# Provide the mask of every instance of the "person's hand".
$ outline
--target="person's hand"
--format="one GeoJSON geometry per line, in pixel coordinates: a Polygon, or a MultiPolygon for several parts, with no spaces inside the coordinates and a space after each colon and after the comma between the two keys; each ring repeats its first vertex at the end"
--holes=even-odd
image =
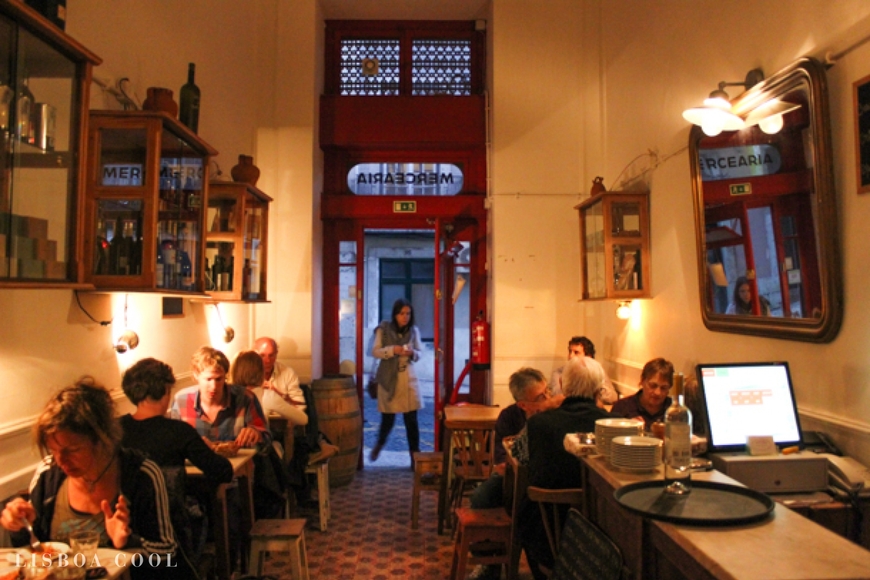
{"type": "Polygon", "coordinates": [[[394,345],[393,348],[393,354],[396,355],[401,355],[406,354],[406,347],[402,345],[394,345]]]}
{"type": "Polygon", "coordinates": [[[217,444],[206,437],[203,436],[202,439],[209,448],[213,450],[215,447],[216,445],[217,444]]]}
{"type": "Polygon", "coordinates": [[[27,501],[20,497],[12,500],[5,506],[0,517],[0,524],[6,529],[13,532],[23,529],[22,518],[26,518],[30,522],[34,521],[36,517],[36,513],[34,507],[27,501]]]}
{"type": "Polygon", "coordinates": [[[115,506],[114,511],[107,500],[101,501],[101,508],[104,514],[105,520],[105,527],[107,534],[111,540],[113,545],[117,549],[123,549],[126,545],[131,532],[129,527],[130,513],[126,498],[122,494],[115,506]]]}
{"type": "Polygon", "coordinates": [[[253,447],[261,441],[262,437],[259,431],[250,427],[243,427],[239,433],[235,441],[239,447],[253,447]]]}

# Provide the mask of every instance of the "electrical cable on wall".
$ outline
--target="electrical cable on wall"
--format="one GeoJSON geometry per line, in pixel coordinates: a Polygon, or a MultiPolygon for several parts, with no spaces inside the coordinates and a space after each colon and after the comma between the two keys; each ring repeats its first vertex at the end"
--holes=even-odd
{"type": "Polygon", "coordinates": [[[106,320],[100,321],[96,319],[89,313],[85,309],[80,301],[79,294],[78,290],[75,290],[74,293],[76,300],[77,304],[84,314],[94,322],[99,324],[102,326],[108,326],[112,324],[113,319],[106,320]]]}

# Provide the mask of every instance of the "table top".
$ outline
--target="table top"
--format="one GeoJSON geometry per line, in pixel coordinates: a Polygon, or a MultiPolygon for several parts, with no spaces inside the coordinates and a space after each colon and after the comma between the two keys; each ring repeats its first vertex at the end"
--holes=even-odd
{"type": "MultiPolygon", "coordinates": [[[[858,578],[870,578],[870,552],[780,504],[776,504],[772,517],[760,523],[730,527],[704,527],[680,525],[655,521],[650,523],[667,536],[716,577],[749,580],[759,579],[858,578]]],[[[584,463],[615,489],[632,482],[664,478],[661,467],[649,474],[633,474],[618,472],[610,468],[602,455],[592,455],[583,458],[584,463]]],[[[692,473],[693,479],[726,483],[742,486],[739,482],[716,470],[692,473]]]]}
{"type": "Polygon", "coordinates": [[[459,428],[478,429],[493,429],[497,419],[501,411],[500,407],[496,407],[477,405],[467,405],[455,406],[449,405],[444,407],[444,418],[445,427],[453,429],[459,428]]]}
{"type": "MultiPolygon", "coordinates": [[[[117,580],[124,579],[129,577],[128,569],[130,566],[133,553],[107,548],[98,548],[97,553],[97,557],[100,565],[106,568],[108,574],[105,578],[108,580],[117,580]]],[[[0,561],[3,566],[9,565],[16,566],[15,554],[23,549],[20,548],[0,548],[0,561]]]]}
{"type": "MultiPolygon", "coordinates": [[[[243,448],[238,450],[238,452],[236,456],[228,458],[232,465],[235,475],[238,475],[247,468],[247,464],[252,461],[253,458],[257,451],[253,448],[243,448]]],[[[203,472],[198,468],[187,461],[185,465],[186,474],[190,477],[203,477],[203,472]]]]}

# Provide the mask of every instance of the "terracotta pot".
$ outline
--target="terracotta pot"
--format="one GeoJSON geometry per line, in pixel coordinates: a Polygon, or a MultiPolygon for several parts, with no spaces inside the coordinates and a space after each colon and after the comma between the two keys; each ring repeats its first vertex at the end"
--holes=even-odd
{"type": "Polygon", "coordinates": [[[243,155],[239,155],[239,162],[231,170],[231,175],[234,181],[237,182],[247,183],[255,187],[260,174],[260,170],[253,163],[253,159],[251,156],[243,155]]]}
{"type": "Polygon", "coordinates": [[[594,179],[593,182],[590,193],[592,197],[607,190],[606,189],[602,182],[604,178],[599,176],[594,179]]]}
{"type": "Polygon", "coordinates": [[[143,104],[143,109],[151,111],[160,111],[165,112],[173,117],[177,117],[178,111],[178,105],[173,99],[173,91],[167,88],[153,87],[147,88],[147,96],[143,104]]]}

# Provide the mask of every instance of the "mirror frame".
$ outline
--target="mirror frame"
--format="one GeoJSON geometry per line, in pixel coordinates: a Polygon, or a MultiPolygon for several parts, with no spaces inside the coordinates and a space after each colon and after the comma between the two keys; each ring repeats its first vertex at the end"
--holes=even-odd
{"type": "Polygon", "coordinates": [[[816,194],[812,201],[821,291],[822,314],[820,318],[788,318],[721,314],[712,312],[707,300],[709,279],[705,239],[705,213],[699,154],[700,141],[706,136],[699,126],[693,126],[689,138],[689,155],[695,214],[696,242],[701,315],[706,327],[714,331],[754,335],[774,338],[815,342],[830,342],[835,338],[841,326],[843,313],[843,286],[839,227],[833,169],[828,92],[824,66],[817,59],[801,58],[748,90],[733,101],[732,110],[739,115],[743,115],[773,97],[782,95],[806,85],[811,128],[813,132],[813,183],[816,194]]]}

